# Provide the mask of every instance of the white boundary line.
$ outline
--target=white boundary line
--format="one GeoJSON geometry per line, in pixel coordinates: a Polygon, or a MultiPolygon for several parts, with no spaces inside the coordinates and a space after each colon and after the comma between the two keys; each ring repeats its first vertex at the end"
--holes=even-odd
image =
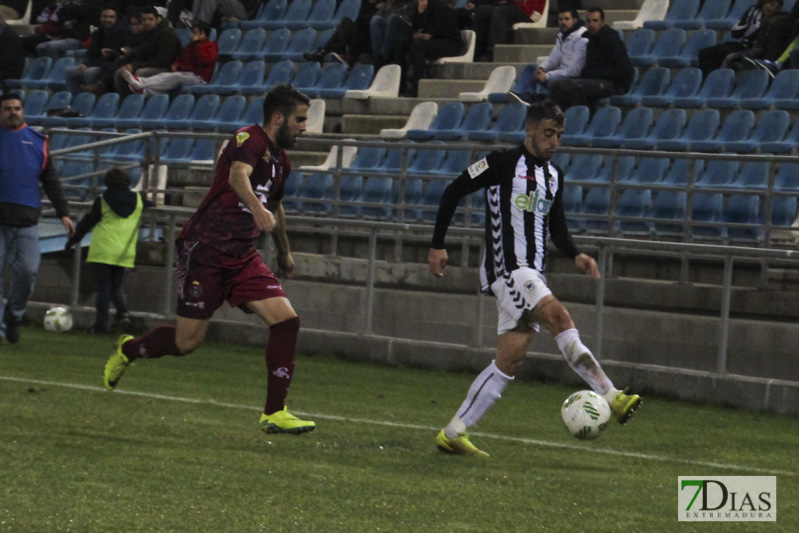
{"type": "MultiPolygon", "coordinates": [[[[594,447],[586,448],[585,446],[488,433],[472,432],[473,436],[516,442],[543,447],[584,451],[609,455],[654,461],[675,463],[701,467],[719,468],[753,473],[798,477],[799,472],[769,469],[740,465],[694,460],[594,447]]],[[[296,413],[308,417],[328,420],[437,432],[440,427],[357,418],[296,411],[296,413]]],[[[245,405],[223,402],[125,390],[115,390],[113,394],[142,397],[177,402],[208,405],[256,411],[260,408],[245,405]]],[[[61,387],[94,392],[109,392],[102,387],[14,377],[0,375],[0,381],[4,381],[61,387]]]]}

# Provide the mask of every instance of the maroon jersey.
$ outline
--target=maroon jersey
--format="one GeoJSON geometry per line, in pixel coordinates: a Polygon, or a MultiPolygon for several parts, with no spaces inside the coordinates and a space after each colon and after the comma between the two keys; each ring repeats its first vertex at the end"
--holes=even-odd
{"type": "Polygon", "coordinates": [[[265,206],[269,199],[280,200],[283,196],[284,183],[290,172],[290,161],[284,150],[276,150],[260,125],[253,125],[238,130],[223,151],[217,164],[211,188],[199,207],[183,229],[178,238],[198,241],[230,255],[241,256],[255,249],[255,242],[260,232],[250,211],[244,205],[229,183],[230,169],[234,161],[240,161],[254,167],[249,179],[254,192],[265,206]]]}

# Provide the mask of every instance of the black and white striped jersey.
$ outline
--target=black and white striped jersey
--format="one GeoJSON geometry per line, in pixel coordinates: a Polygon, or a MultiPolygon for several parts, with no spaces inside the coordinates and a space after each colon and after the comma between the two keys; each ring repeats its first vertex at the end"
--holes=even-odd
{"type": "Polygon", "coordinates": [[[496,151],[470,166],[446,188],[440,203],[432,243],[433,249],[443,249],[446,233],[461,197],[483,189],[486,201],[486,223],[485,232],[486,254],[481,267],[481,285],[487,292],[492,282],[517,268],[528,267],[543,273],[546,265],[548,238],[563,253],[572,259],[580,253],[569,233],[562,204],[563,172],[549,161],[535,158],[523,145],[504,151],[496,151]]]}

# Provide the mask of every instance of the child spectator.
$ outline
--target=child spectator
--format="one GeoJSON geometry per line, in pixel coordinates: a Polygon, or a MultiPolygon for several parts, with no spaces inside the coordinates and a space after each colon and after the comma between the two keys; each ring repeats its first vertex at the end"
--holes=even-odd
{"type": "Polygon", "coordinates": [[[125,269],[134,267],[139,225],[143,208],[155,206],[140,193],[130,191],[131,179],[125,171],[118,168],[111,168],[104,174],[103,183],[107,188],[103,194],[95,199],[91,210],[80,220],[72,237],[68,239],[64,249],[69,250],[93,229],[87,261],[94,264],[94,274],[97,287],[95,324],[87,331],[91,333],[105,333],[109,331],[108,322],[109,305],[112,301],[117,313],[111,329],[124,330],[130,326],[130,321],[125,294],[122,286],[125,269]]]}

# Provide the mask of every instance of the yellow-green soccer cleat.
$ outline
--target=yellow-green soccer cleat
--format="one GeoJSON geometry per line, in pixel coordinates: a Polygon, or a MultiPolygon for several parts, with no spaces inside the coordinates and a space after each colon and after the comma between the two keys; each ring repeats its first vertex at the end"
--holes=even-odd
{"type": "Polygon", "coordinates": [[[626,393],[628,389],[626,388],[616,396],[611,403],[611,409],[612,413],[620,424],[625,424],[632,418],[636,411],[642,405],[642,400],[639,395],[635,394],[628,395],[626,393]]]}
{"type": "Polygon", "coordinates": [[[127,357],[122,353],[122,345],[129,340],[135,338],[131,335],[123,335],[118,338],[116,345],[116,349],[107,362],[105,367],[104,376],[104,385],[109,390],[114,390],[117,385],[119,380],[122,376],[130,363],[127,357]]]}
{"type": "Polygon", "coordinates": [[[267,433],[282,433],[299,434],[315,430],[315,423],[312,421],[301,420],[287,411],[287,406],[284,409],[268,415],[262,413],[259,424],[261,430],[267,433]]]}
{"type": "Polygon", "coordinates": [[[447,438],[443,428],[438,434],[436,438],[436,445],[440,451],[453,454],[470,455],[483,456],[487,457],[489,454],[479,449],[472,444],[468,438],[468,434],[464,433],[453,439],[447,438]]]}

